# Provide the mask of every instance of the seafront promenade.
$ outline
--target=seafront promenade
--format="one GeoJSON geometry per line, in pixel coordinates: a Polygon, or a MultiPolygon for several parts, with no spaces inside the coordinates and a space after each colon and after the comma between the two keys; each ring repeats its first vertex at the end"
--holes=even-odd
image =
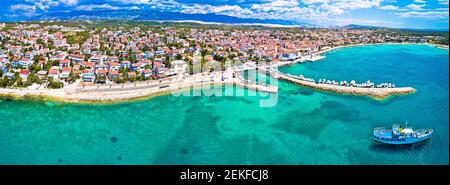
{"type": "Polygon", "coordinates": [[[240,78],[233,78],[231,73],[213,72],[215,73],[202,73],[190,76],[186,78],[167,78],[163,80],[156,80],[143,82],[116,84],[106,84],[102,85],[90,84],[86,85],[82,83],[71,84],[63,88],[59,89],[35,88],[37,89],[22,89],[0,88],[0,95],[18,98],[28,97],[45,97],[52,99],[69,102],[113,102],[130,100],[154,96],[194,88],[202,88],[209,89],[214,86],[240,87],[268,93],[278,93],[278,87],[274,86],[264,85],[244,80],[240,78]]]}

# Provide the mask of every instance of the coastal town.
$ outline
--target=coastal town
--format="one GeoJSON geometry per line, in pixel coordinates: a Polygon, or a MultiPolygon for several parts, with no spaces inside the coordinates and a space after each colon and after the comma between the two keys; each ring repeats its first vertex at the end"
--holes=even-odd
{"type": "MultiPolygon", "coordinates": [[[[261,63],[278,66],[300,62],[319,60],[325,58],[319,54],[335,48],[363,44],[392,43],[438,43],[447,38],[433,35],[425,36],[403,35],[392,31],[367,29],[311,29],[301,28],[293,29],[224,28],[169,26],[124,26],[87,28],[83,25],[77,26],[65,26],[57,22],[43,24],[39,23],[0,23],[0,87],[8,89],[48,90],[53,89],[93,89],[131,86],[135,88],[141,84],[148,85],[153,84],[161,89],[165,81],[170,85],[170,81],[174,79],[182,80],[195,75],[198,70],[204,75],[208,74],[207,79],[213,79],[215,75],[220,74],[215,82],[235,78],[235,70],[245,66],[255,66],[261,63]],[[202,66],[202,71],[194,68],[198,65],[202,66]],[[214,69],[220,69],[226,73],[220,72],[214,69]]],[[[395,88],[394,84],[384,83],[378,85],[328,81],[320,79],[316,84],[339,85],[369,88],[395,88]]],[[[448,47],[448,39],[447,46],[439,43],[438,47],[448,47]]]]}

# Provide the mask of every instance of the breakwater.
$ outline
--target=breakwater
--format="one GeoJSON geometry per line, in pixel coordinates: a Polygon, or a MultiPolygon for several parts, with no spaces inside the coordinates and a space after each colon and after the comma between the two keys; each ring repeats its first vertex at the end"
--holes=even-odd
{"type": "Polygon", "coordinates": [[[299,85],[323,91],[332,92],[342,94],[359,95],[368,96],[372,97],[376,99],[383,99],[393,95],[397,95],[414,93],[416,90],[411,87],[401,87],[385,86],[386,83],[380,84],[374,87],[374,84],[370,83],[357,84],[353,82],[348,83],[344,84],[335,82],[336,83],[322,83],[322,79],[320,82],[316,82],[315,80],[310,78],[306,78],[302,76],[295,76],[287,74],[284,74],[276,70],[268,70],[264,68],[259,68],[259,71],[262,71],[271,76],[275,78],[281,79],[299,85]]]}

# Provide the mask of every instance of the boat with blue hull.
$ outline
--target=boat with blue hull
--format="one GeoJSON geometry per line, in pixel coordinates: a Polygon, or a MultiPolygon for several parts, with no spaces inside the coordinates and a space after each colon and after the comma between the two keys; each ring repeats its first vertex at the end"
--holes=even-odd
{"type": "Polygon", "coordinates": [[[379,127],[374,129],[373,134],[373,138],[375,141],[387,144],[397,145],[406,144],[412,144],[424,141],[430,139],[432,135],[433,131],[432,129],[425,129],[413,130],[412,127],[407,127],[407,123],[405,128],[402,127],[398,124],[394,124],[391,129],[386,129],[383,127],[379,127]]]}

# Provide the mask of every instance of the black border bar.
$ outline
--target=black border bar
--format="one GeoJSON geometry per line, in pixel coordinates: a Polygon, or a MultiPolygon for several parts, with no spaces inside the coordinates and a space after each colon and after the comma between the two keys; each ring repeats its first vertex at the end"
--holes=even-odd
{"type": "MultiPolygon", "coordinates": [[[[101,166],[77,165],[70,166],[60,165],[38,165],[34,166],[22,165],[16,165],[12,166],[0,166],[0,177],[12,178],[16,180],[41,180],[70,179],[76,181],[83,181],[87,179],[92,179],[100,181],[124,181],[128,182],[132,181],[147,182],[162,182],[174,184],[277,184],[281,183],[286,184],[298,184],[305,181],[316,181],[320,182],[324,181],[337,182],[341,181],[345,182],[357,179],[366,179],[373,182],[378,181],[388,182],[390,179],[394,182],[415,182],[423,180],[428,181],[442,180],[447,178],[449,170],[449,165],[433,166],[424,165],[422,166],[387,166],[383,165],[365,166],[361,165],[355,166],[337,166],[319,165],[315,166],[273,165],[164,165],[127,165],[115,166],[111,165],[101,166]],[[226,170],[230,171],[241,172],[247,170],[255,173],[254,177],[258,177],[264,169],[268,171],[268,178],[259,180],[251,177],[235,179],[223,179],[226,174],[226,170]],[[211,181],[194,179],[185,180],[181,179],[182,172],[187,172],[188,168],[192,172],[214,172],[223,176],[219,177],[214,177],[211,181]]],[[[240,177],[237,174],[233,177],[240,177]]]]}

